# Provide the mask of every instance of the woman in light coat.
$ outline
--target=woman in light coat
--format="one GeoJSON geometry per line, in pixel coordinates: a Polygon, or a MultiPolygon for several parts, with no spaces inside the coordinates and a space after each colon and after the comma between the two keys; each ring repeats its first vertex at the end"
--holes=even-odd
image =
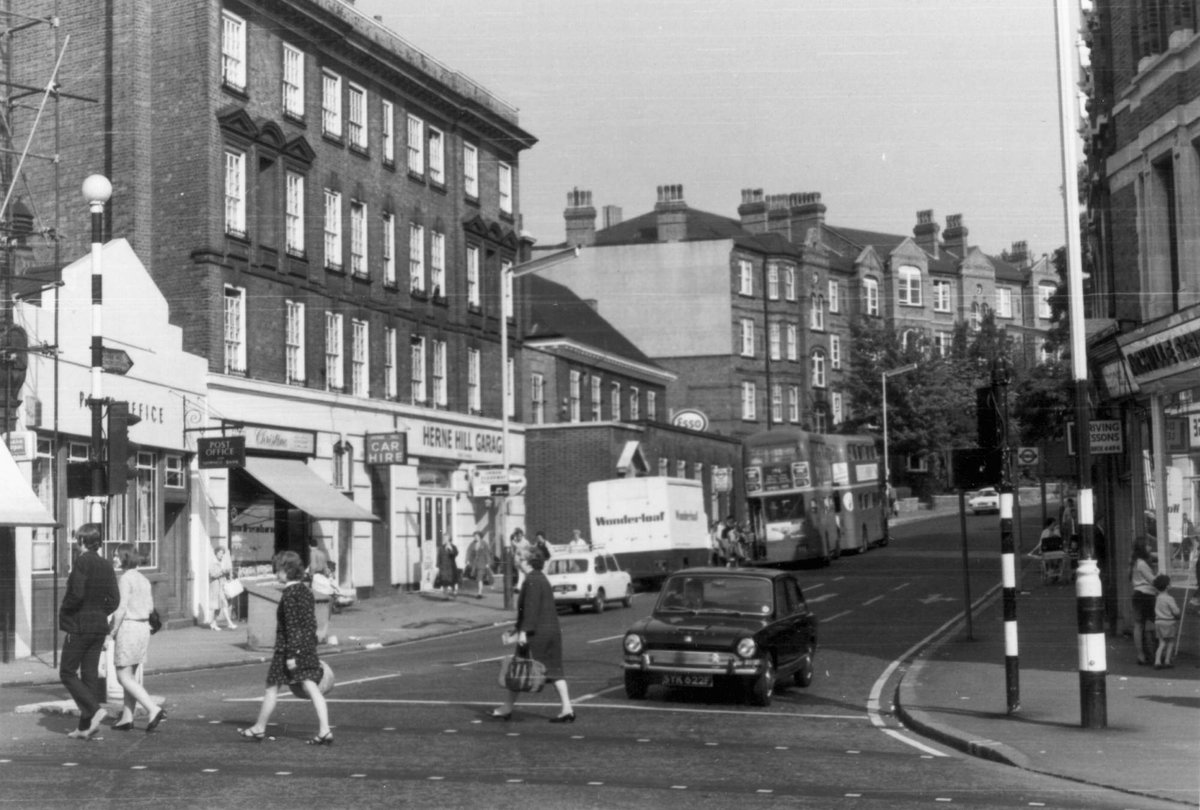
{"type": "Polygon", "coordinates": [[[122,714],[112,728],[117,731],[130,731],[133,727],[136,708],[140,702],[149,717],[145,732],[153,732],[166,717],[165,709],[155,703],[145,688],[137,679],[137,669],[145,663],[150,635],[149,617],[154,608],[151,584],[137,568],[142,559],[131,543],[123,543],[117,546],[113,565],[121,570],[118,582],[120,603],[111,620],[111,634],[114,641],[114,661],[118,681],[124,690],[122,714]]]}
{"type": "Polygon", "coordinates": [[[223,617],[229,629],[235,629],[237,625],[233,621],[231,617],[230,602],[225,593],[225,584],[233,580],[233,573],[231,560],[223,546],[216,546],[209,565],[210,603],[213,607],[213,613],[212,620],[209,625],[213,631],[219,631],[218,619],[223,617]]]}

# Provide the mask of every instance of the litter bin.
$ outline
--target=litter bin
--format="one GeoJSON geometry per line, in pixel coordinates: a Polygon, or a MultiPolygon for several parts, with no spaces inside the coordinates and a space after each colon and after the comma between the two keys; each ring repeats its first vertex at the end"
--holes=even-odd
{"type": "MultiPolygon", "coordinates": [[[[278,605],[281,600],[282,589],[276,580],[260,582],[248,582],[243,580],[247,605],[246,625],[247,629],[247,644],[250,649],[274,649],[275,643],[278,605]]],[[[314,595],[318,643],[324,643],[329,621],[331,603],[330,596],[314,595]]]]}

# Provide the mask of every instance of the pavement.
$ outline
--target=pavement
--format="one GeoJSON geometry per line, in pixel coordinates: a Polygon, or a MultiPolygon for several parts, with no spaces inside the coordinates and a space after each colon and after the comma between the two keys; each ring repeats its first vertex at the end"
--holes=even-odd
{"type": "MultiPolygon", "coordinates": [[[[968,754],[1028,770],[1193,807],[1200,807],[1200,609],[1189,606],[1184,619],[1181,649],[1171,670],[1139,666],[1129,637],[1108,636],[1104,703],[1107,723],[1103,728],[1083,728],[1078,667],[1074,586],[1040,584],[1035,561],[1027,561],[1017,602],[1019,678],[1019,709],[1009,714],[1000,588],[976,601],[969,639],[964,620],[951,626],[901,664],[893,710],[909,729],[968,754]]],[[[439,594],[404,592],[359,601],[331,617],[330,632],[340,643],[323,646],[322,655],[335,666],[337,652],[379,647],[506,623],[515,617],[498,590],[488,589],[480,600],[472,587],[452,601],[439,594]]],[[[271,651],[249,649],[245,624],[234,630],[213,631],[205,626],[169,627],[154,637],[145,669],[147,675],[268,661],[271,651]]],[[[57,672],[49,655],[0,664],[0,687],[58,684],[57,672]]],[[[74,704],[65,699],[17,707],[22,712],[73,712],[74,704]]],[[[946,513],[904,511],[893,525],[946,513]]]]}

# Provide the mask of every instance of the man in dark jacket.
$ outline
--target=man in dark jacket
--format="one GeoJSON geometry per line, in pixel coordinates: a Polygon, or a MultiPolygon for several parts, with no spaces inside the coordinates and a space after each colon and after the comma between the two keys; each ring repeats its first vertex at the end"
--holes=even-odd
{"type": "Polygon", "coordinates": [[[88,523],[78,529],[74,536],[84,549],[72,566],[60,610],[59,623],[66,636],[60,661],[60,679],[80,709],[79,727],[68,736],[86,740],[96,734],[107,712],[100,706],[98,664],[109,630],[108,618],[119,606],[120,596],[113,565],[97,553],[102,541],[100,524],[88,523]]]}

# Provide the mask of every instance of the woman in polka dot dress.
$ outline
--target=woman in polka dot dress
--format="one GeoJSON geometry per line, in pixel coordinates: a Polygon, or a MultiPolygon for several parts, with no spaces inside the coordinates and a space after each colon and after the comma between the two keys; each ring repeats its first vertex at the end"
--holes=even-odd
{"type": "Polygon", "coordinates": [[[318,686],[323,673],[317,654],[316,619],[312,592],[303,584],[304,567],[298,555],[290,550],[275,555],[274,562],[277,577],[284,586],[277,612],[277,630],[274,654],[268,671],[266,691],[258,717],[254,725],[237,731],[244,738],[261,743],[265,738],[267,724],[276,704],[279,687],[300,681],[316,712],[319,725],[318,734],[306,742],[310,745],[333,745],[333,737],[329,727],[327,704],[318,686]]]}

